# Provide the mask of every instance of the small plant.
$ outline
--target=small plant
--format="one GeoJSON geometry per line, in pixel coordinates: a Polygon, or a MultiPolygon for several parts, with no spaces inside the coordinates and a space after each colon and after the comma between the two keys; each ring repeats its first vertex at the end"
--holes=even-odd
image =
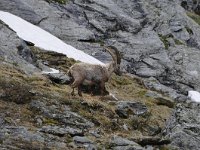
{"type": "Polygon", "coordinates": [[[187,31],[190,35],[193,35],[193,33],[192,29],[187,26],[185,27],[187,31]]]}
{"type": "Polygon", "coordinates": [[[43,124],[50,125],[55,125],[59,123],[58,121],[50,118],[44,118],[43,122],[45,123],[43,124]]]}
{"type": "MultiPolygon", "coordinates": [[[[160,38],[160,39],[163,43],[165,47],[165,49],[168,49],[170,45],[170,42],[169,44],[168,38],[170,38],[174,39],[175,44],[178,45],[183,45],[184,43],[179,40],[175,38],[173,38],[175,37],[171,34],[164,35],[158,34],[160,38]]],[[[190,30],[191,30],[191,29],[190,28],[190,30]]]]}
{"type": "Polygon", "coordinates": [[[132,80],[124,76],[118,76],[114,74],[113,76],[112,74],[111,80],[112,78],[111,82],[113,86],[117,86],[130,85],[132,82],[132,80]]]}
{"type": "Polygon", "coordinates": [[[142,131],[148,126],[150,118],[151,118],[151,112],[146,113],[148,114],[137,116],[133,116],[131,120],[130,124],[133,128],[134,130],[138,130],[142,131]]]}
{"type": "Polygon", "coordinates": [[[183,45],[184,43],[177,39],[174,39],[175,44],[178,45],[183,45]]]}
{"type": "Polygon", "coordinates": [[[165,49],[168,49],[170,44],[168,40],[166,39],[171,38],[173,38],[173,35],[172,34],[164,35],[158,34],[158,35],[160,39],[163,43],[165,47],[165,49]]]}

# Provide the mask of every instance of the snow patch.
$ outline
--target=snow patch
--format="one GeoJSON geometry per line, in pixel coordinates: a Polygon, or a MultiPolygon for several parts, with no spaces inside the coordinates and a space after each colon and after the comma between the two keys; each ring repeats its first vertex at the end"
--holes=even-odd
{"type": "Polygon", "coordinates": [[[42,71],[42,74],[49,74],[60,73],[60,71],[53,68],[49,68],[52,70],[50,71],[42,71]]]}
{"type": "Polygon", "coordinates": [[[200,93],[196,91],[188,91],[188,96],[191,100],[192,101],[196,102],[200,102],[200,93]]]}
{"type": "Polygon", "coordinates": [[[19,17],[7,12],[1,11],[0,12],[0,20],[1,20],[5,23],[12,29],[16,32],[19,37],[27,41],[31,42],[35,44],[35,46],[42,48],[46,50],[53,51],[67,55],[67,57],[84,62],[92,64],[97,64],[104,65],[104,63],[103,63],[97,59],[87,54],[82,51],[75,48],[65,43],[61,40],[44,30],[26,21],[19,17]]]}

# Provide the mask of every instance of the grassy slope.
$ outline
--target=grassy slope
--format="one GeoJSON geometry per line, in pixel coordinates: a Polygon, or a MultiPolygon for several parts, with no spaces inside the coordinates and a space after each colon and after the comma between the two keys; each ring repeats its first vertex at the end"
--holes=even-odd
{"type": "MultiPolygon", "coordinates": [[[[93,96],[84,93],[82,98],[78,96],[72,97],[70,94],[71,89],[69,85],[61,85],[53,83],[43,75],[37,74],[31,76],[27,76],[20,71],[15,65],[10,65],[0,64],[0,85],[2,90],[1,93],[4,93],[5,96],[0,96],[0,112],[3,113],[10,112],[7,117],[8,121],[14,122],[16,125],[20,125],[25,126],[33,130],[37,130],[37,125],[33,119],[36,114],[29,108],[29,104],[30,100],[46,99],[47,101],[51,101],[53,99],[57,99],[61,104],[65,105],[69,105],[73,111],[78,113],[94,123],[95,123],[95,127],[100,128],[103,134],[103,138],[98,139],[97,143],[101,144],[106,143],[108,138],[114,134],[116,135],[120,135],[124,137],[137,137],[146,136],[150,135],[149,130],[150,127],[158,127],[163,128],[166,120],[169,118],[172,109],[162,105],[155,104],[153,99],[145,96],[147,89],[143,85],[140,79],[131,77],[127,75],[120,76],[113,75],[110,81],[106,85],[108,91],[112,93],[121,101],[136,101],[145,104],[148,108],[149,113],[145,116],[136,117],[131,119],[127,119],[119,118],[115,111],[115,103],[111,97],[107,96],[103,97],[99,96],[93,96]],[[126,131],[122,126],[126,124],[130,130],[126,131]]],[[[46,118],[45,124],[60,124],[57,121],[46,118]]],[[[64,62],[67,64],[65,69],[63,64],[59,68],[66,71],[70,64],[71,66],[71,60],[68,62],[64,62]]],[[[50,59],[47,56],[46,60],[50,59]]]]}

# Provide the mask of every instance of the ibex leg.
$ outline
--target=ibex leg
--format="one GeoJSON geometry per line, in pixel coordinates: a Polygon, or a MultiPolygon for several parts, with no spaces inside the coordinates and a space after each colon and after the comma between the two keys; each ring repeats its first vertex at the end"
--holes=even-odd
{"type": "Polygon", "coordinates": [[[82,82],[82,80],[75,80],[72,84],[71,86],[73,89],[71,93],[72,95],[76,95],[74,93],[74,88],[78,87],[78,93],[80,97],[82,95],[80,89],[80,85],[82,82]]]}

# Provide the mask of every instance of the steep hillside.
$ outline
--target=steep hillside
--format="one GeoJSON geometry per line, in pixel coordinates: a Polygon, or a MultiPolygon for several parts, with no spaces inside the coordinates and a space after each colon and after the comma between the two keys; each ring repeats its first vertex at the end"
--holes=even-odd
{"type": "MultiPolygon", "coordinates": [[[[16,1],[18,2],[2,0],[0,4],[1,9],[15,14],[39,26],[55,35],[69,44],[88,53],[105,62],[109,60],[108,56],[100,52],[101,48],[101,44],[113,45],[124,53],[124,60],[122,64],[123,69],[130,73],[145,77],[154,77],[163,84],[169,86],[174,89],[179,93],[186,94],[187,90],[199,90],[199,79],[197,74],[199,74],[199,52],[198,54],[200,31],[199,26],[191,17],[192,12],[187,13],[184,9],[183,2],[177,0],[167,1],[161,0],[147,1],[143,0],[127,1],[100,1],[96,0],[88,1],[83,0],[63,1],[56,2],[56,0],[48,1],[40,0],[16,1]]],[[[182,99],[178,94],[175,99],[182,99]]]]}
{"type": "MultiPolygon", "coordinates": [[[[169,99],[161,96],[157,98],[151,95],[161,95],[148,90],[144,87],[142,79],[136,78],[129,75],[124,75],[119,77],[114,75],[110,81],[106,86],[109,91],[115,96],[92,96],[86,93],[82,97],[76,96],[74,97],[70,95],[71,89],[69,85],[52,82],[48,77],[37,73],[31,76],[24,74],[17,66],[13,65],[1,64],[0,67],[1,72],[0,77],[1,95],[0,99],[1,115],[0,147],[7,149],[36,149],[40,148],[45,149],[71,149],[88,147],[92,147],[101,149],[105,148],[108,149],[120,146],[121,149],[129,147],[136,147],[142,150],[142,147],[134,142],[136,142],[144,146],[151,144],[160,145],[159,143],[167,144],[170,141],[162,139],[161,131],[164,129],[165,122],[171,114],[174,103],[169,99]],[[126,143],[121,145],[118,142],[126,143]]],[[[45,61],[54,66],[56,54],[51,52],[41,52],[40,54],[38,49],[37,56],[40,60],[45,61]]],[[[67,64],[71,64],[71,60],[66,59],[65,67],[56,63],[56,67],[64,70],[69,67],[67,64]]],[[[63,62],[61,58],[59,62],[63,62]]],[[[56,55],[58,59],[59,54],[56,55]]]]}
{"type": "Polygon", "coordinates": [[[102,51],[102,45],[114,45],[123,55],[121,70],[125,73],[121,76],[113,75],[106,85],[107,90],[112,94],[105,96],[96,95],[92,96],[86,87],[83,87],[84,93],[82,97],[70,95],[71,89],[69,85],[69,79],[66,73],[68,69],[75,61],[62,54],[42,50],[33,46],[34,44],[20,39],[14,31],[0,20],[0,109],[0,149],[7,149],[157,149],[179,149],[183,150],[192,149],[196,150],[200,149],[199,142],[199,105],[188,100],[186,93],[190,90],[200,91],[199,65],[200,55],[199,49],[200,45],[200,29],[199,2],[191,0],[108,0],[6,0],[0,0],[0,10],[7,11],[16,15],[46,30],[74,47],[83,51],[106,63],[111,60],[110,56],[102,51]],[[60,74],[43,75],[42,71],[49,70],[49,66],[61,70],[60,74]]]}

